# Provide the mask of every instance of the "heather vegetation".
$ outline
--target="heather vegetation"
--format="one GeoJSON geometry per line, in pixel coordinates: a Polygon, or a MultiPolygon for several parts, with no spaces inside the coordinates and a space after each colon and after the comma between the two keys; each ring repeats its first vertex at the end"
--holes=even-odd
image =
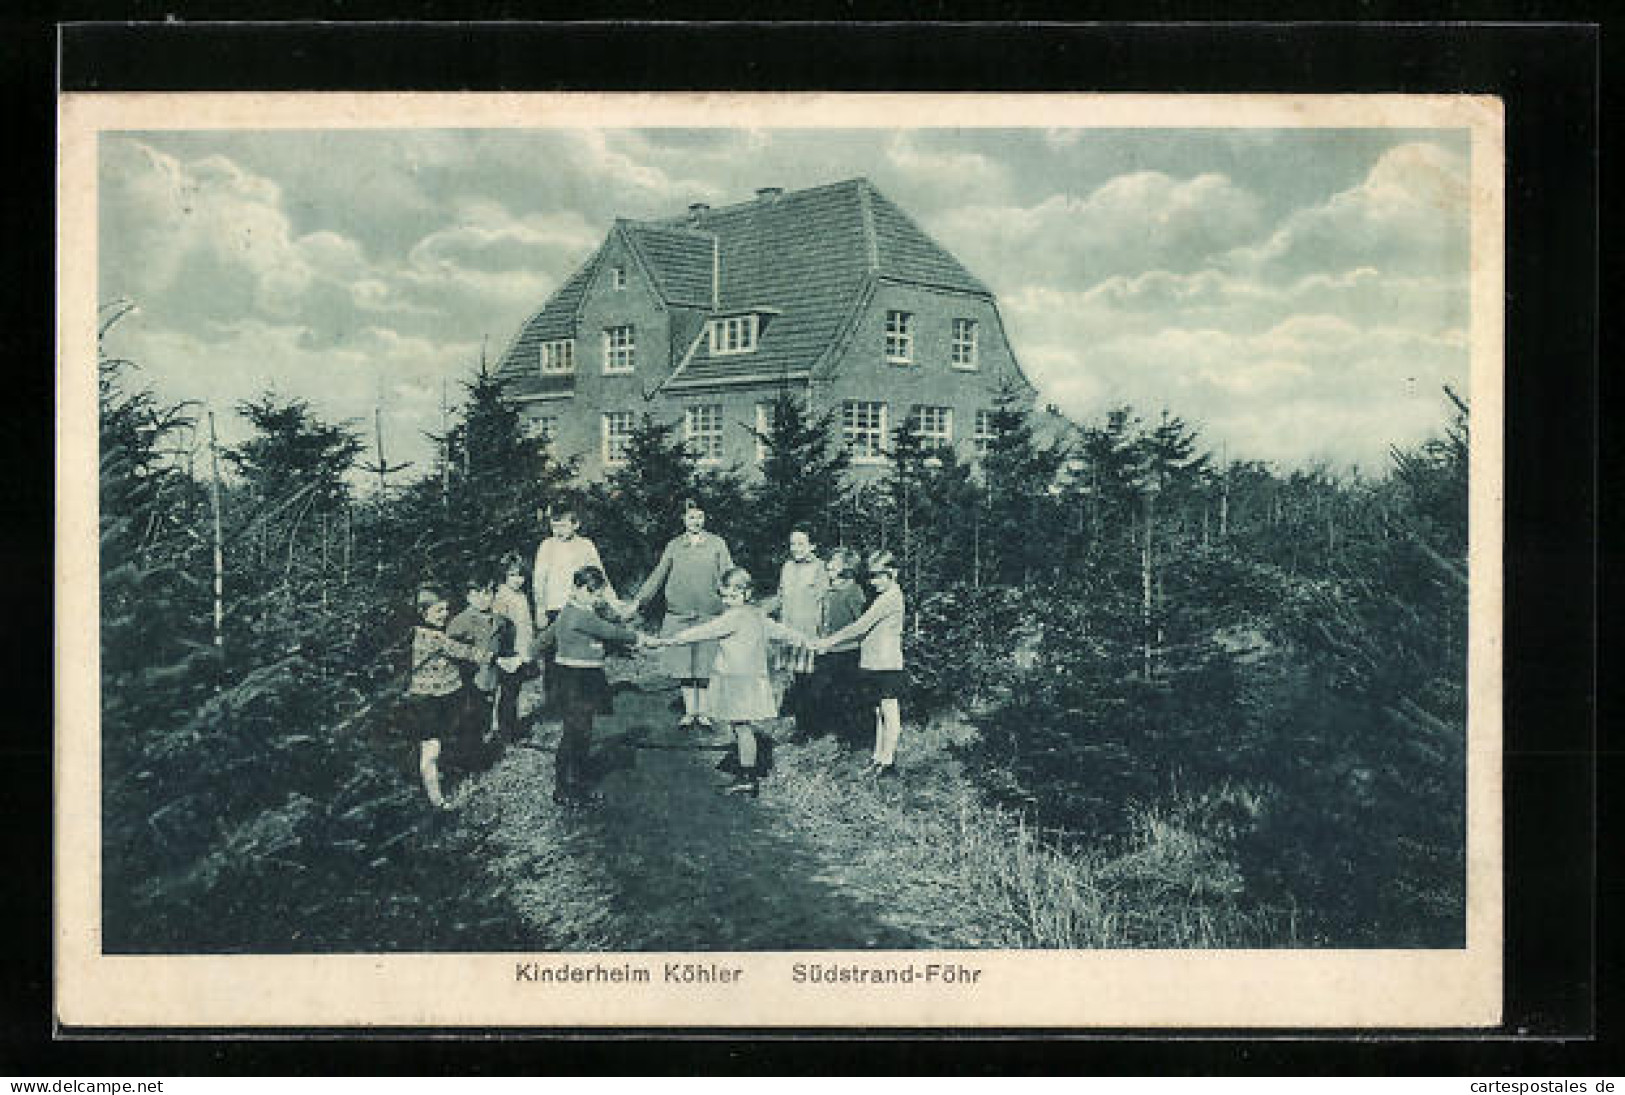
{"type": "Polygon", "coordinates": [[[661,900],[689,903],[707,871],[726,872],[732,935],[764,945],[1231,946],[1460,946],[1464,928],[1467,408],[1452,395],[1440,434],[1369,477],[1216,458],[1190,421],[1121,408],[1064,429],[1007,397],[978,467],[898,432],[884,474],[859,482],[833,443],[832,426],[786,396],[763,437],[763,474],[746,477],[696,466],[669,422],[641,422],[623,467],[584,488],[500,400],[492,376],[470,378],[431,468],[393,468],[372,424],[326,422],[305,402],[269,394],[238,407],[251,439],[213,451],[206,415],[155,400],[131,363],[103,360],[100,413],[104,939],[110,952],[626,947],[683,944],[658,918],[661,900]],[[834,742],[782,746],[761,801],[727,818],[670,790],[710,769],[653,730],[666,697],[637,658],[613,667],[620,694],[601,747],[620,781],[599,822],[569,822],[548,802],[543,750],[514,748],[451,814],[427,810],[397,717],[413,591],[452,583],[508,551],[534,551],[540,506],[570,500],[623,590],[652,567],[686,497],[699,498],[737,558],[770,585],[790,526],[809,523],[819,544],[893,550],[910,605],[901,786],[881,789],[854,779],[834,742]],[[774,921],[783,894],[832,903],[823,920],[774,921]]]}

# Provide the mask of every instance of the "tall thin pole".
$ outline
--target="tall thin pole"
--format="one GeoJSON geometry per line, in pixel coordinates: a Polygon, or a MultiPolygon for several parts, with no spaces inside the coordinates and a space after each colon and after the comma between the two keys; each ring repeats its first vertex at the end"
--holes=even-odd
{"type": "Polygon", "coordinates": [[[443,506],[449,504],[449,473],[450,463],[447,395],[446,384],[443,379],[441,398],[441,441],[442,445],[441,462],[441,474],[442,502],[443,506]]]}
{"type": "Polygon", "coordinates": [[[384,498],[387,487],[386,475],[387,471],[382,434],[381,419],[381,409],[375,404],[375,441],[377,456],[377,463],[376,468],[379,480],[379,492],[380,502],[384,498]]]}
{"type": "Polygon", "coordinates": [[[211,468],[211,499],[213,515],[213,639],[216,649],[223,651],[223,537],[221,495],[216,430],[213,410],[208,413],[209,431],[209,445],[211,468]]]}

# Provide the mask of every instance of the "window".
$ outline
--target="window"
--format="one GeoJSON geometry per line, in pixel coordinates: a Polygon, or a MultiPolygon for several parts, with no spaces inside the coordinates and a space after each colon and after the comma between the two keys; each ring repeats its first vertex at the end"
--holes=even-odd
{"type": "Polygon", "coordinates": [[[626,269],[622,266],[616,266],[611,268],[610,275],[610,280],[612,288],[617,291],[625,290],[627,286],[627,274],[626,269]]]}
{"type": "Polygon", "coordinates": [[[722,458],[722,406],[718,404],[706,404],[688,407],[685,412],[685,438],[692,452],[701,463],[719,463],[722,458]]]}
{"type": "Polygon", "coordinates": [[[632,411],[612,411],[603,414],[603,435],[602,450],[604,462],[609,465],[618,465],[626,462],[627,452],[634,428],[634,417],[632,411]]]}
{"type": "Polygon", "coordinates": [[[974,371],[979,366],[978,354],[977,323],[973,319],[955,318],[952,322],[950,356],[950,363],[955,368],[974,371]]]}
{"type": "Polygon", "coordinates": [[[912,333],[913,317],[911,313],[899,311],[887,311],[884,332],[884,346],[886,360],[893,363],[906,364],[912,362],[912,333]]]}
{"type": "Polygon", "coordinates": [[[758,316],[752,315],[726,317],[712,320],[709,329],[711,354],[724,355],[748,352],[756,348],[758,333],[758,316]]]}
{"type": "Polygon", "coordinates": [[[948,407],[928,406],[915,406],[911,411],[909,425],[911,435],[919,440],[924,449],[951,447],[953,441],[952,422],[952,409],[948,407]]]}
{"type": "Polygon", "coordinates": [[[526,432],[528,436],[541,442],[546,447],[551,448],[557,436],[559,421],[557,416],[539,416],[529,421],[526,426],[526,432]]]}
{"type": "Polygon", "coordinates": [[[550,375],[574,373],[573,340],[563,339],[544,342],[541,348],[541,373],[550,375]]]}
{"type": "Polygon", "coordinates": [[[989,410],[977,410],[976,415],[972,440],[975,453],[979,457],[986,456],[991,443],[998,435],[993,423],[993,412],[989,410]]]}
{"type": "Polygon", "coordinates": [[[886,404],[881,402],[845,401],[842,407],[842,429],[843,443],[853,462],[858,463],[874,463],[883,459],[887,411],[886,404]]]}
{"type": "Polygon", "coordinates": [[[606,327],[603,339],[603,370],[605,374],[620,373],[628,373],[634,371],[635,355],[635,340],[633,325],[606,327]]]}
{"type": "Polygon", "coordinates": [[[776,403],[757,403],[755,410],[756,446],[755,446],[757,462],[764,462],[769,456],[769,447],[762,437],[773,430],[776,424],[776,403]]]}

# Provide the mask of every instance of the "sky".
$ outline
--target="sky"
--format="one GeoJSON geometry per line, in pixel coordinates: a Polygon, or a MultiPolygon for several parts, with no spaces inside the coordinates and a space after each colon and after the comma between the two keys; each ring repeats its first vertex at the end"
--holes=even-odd
{"type": "Polygon", "coordinates": [[[196,400],[217,412],[223,442],[243,436],[232,407],[267,390],[308,400],[327,419],[356,419],[370,439],[374,408],[380,410],[390,457],[429,467],[445,380],[454,402],[485,348],[493,363],[526,318],[598,247],[616,217],[667,218],[699,200],[717,206],[750,199],[761,185],[797,189],[864,175],[994,290],[1016,357],[1046,402],[1085,422],[1125,403],[1150,420],[1165,409],[1193,423],[1220,458],[1382,472],[1390,444],[1410,445],[1437,431],[1447,416],[1441,385],[1468,393],[1468,143],[1466,130],[839,129],[690,129],[140,132],[103,134],[100,147],[99,298],[138,306],[107,333],[106,350],[138,363],[138,377],[167,400],[196,400]]]}

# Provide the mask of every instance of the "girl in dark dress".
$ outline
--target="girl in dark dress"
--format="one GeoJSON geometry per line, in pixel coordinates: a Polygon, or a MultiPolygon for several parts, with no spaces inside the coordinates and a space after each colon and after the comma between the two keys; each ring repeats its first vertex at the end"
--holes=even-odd
{"type": "Polygon", "coordinates": [[[605,601],[606,577],[601,569],[587,565],[574,572],[572,596],[550,626],[555,644],[556,694],[562,717],[562,733],[556,756],[554,800],[563,805],[579,805],[598,800],[599,796],[589,790],[585,773],[594,718],[612,711],[611,695],[603,667],[607,642],[633,646],[641,641],[637,632],[602,618],[597,611],[605,601]]]}

